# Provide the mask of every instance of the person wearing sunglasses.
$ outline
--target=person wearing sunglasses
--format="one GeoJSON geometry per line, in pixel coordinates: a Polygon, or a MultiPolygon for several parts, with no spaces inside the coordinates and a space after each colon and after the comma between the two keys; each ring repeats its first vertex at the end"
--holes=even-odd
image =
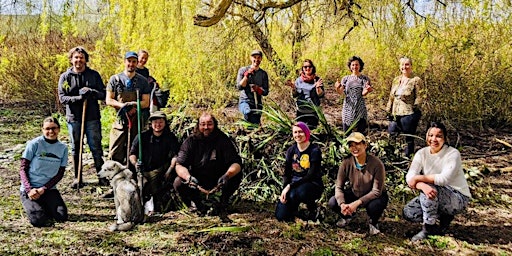
{"type": "Polygon", "coordinates": [[[346,97],[343,102],[342,115],[343,130],[347,133],[352,126],[354,128],[350,131],[357,131],[367,135],[368,121],[368,115],[364,97],[369,93],[373,91],[370,80],[367,76],[361,73],[364,67],[364,62],[359,56],[353,56],[348,60],[347,65],[352,74],[343,77],[341,81],[337,80],[335,87],[336,92],[346,97]]]}
{"type": "Polygon", "coordinates": [[[63,177],[68,160],[68,146],[58,140],[58,136],[60,131],[60,125],[57,119],[53,117],[48,117],[43,120],[42,127],[42,135],[28,141],[21,158],[20,177],[21,181],[20,192],[21,201],[25,212],[31,224],[35,227],[43,227],[52,226],[54,221],[61,222],[67,221],[68,217],[67,208],[56,186],[63,177]]]}
{"type": "Polygon", "coordinates": [[[297,103],[296,120],[306,123],[311,130],[317,127],[319,122],[318,116],[313,106],[320,107],[320,99],[325,95],[322,79],[316,75],[316,68],[311,59],[305,59],[299,76],[293,84],[289,79],[286,83],[291,89],[293,97],[297,98],[297,103]]]}

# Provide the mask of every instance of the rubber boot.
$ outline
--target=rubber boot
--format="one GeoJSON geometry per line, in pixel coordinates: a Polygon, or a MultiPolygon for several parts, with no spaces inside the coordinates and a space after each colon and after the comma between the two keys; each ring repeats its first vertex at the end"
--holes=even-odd
{"type": "Polygon", "coordinates": [[[441,214],[440,217],[440,226],[439,230],[440,235],[445,235],[448,230],[450,224],[454,218],[454,215],[445,214],[441,214]]]}
{"type": "Polygon", "coordinates": [[[432,235],[436,235],[436,225],[434,225],[424,224],[422,230],[411,238],[412,243],[413,242],[425,239],[429,236],[432,235]]]}
{"type": "Polygon", "coordinates": [[[74,179],[71,185],[71,188],[76,189],[79,187],[77,186],[83,187],[83,180],[81,176],[80,179],[82,182],[81,181],[79,185],[78,177],[79,161],[80,160],[78,155],[74,155],[72,160],[73,164],[74,172],[74,179]]]}

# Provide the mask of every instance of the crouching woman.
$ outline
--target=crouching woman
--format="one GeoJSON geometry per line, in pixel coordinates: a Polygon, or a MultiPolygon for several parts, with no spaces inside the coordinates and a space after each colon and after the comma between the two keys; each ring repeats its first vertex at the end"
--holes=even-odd
{"type": "Polygon", "coordinates": [[[68,160],[68,147],[57,139],[60,131],[60,125],[57,119],[52,117],[48,117],[43,120],[42,129],[43,135],[29,141],[23,154],[21,160],[20,176],[21,180],[20,195],[22,204],[31,224],[36,227],[43,227],[52,225],[51,220],[62,222],[68,219],[67,208],[59,192],[56,188],[56,185],[63,177],[68,160]]]}
{"type": "Polygon", "coordinates": [[[339,221],[335,224],[339,227],[344,227],[349,223],[359,207],[364,207],[370,219],[369,228],[369,234],[374,235],[380,233],[378,225],[379,219],[387,206],[389,199],[385,187],[385,167],[380,159],[366,152],[368,145],[365,136],[359,132],[353,132],[347,139],[351,156],[344,160],[339,168],[335,185],[335,195],[330,198],[328,205],[332,210],[341,215],[339,221]]]}
{"type": "Polygon", "coordinates": [[[445,127],[442,123],[432,122],[429,127],[426,136],[426,141],[428,146],[421,149],[415,154],[409,170],[406,176],[407,183],[410,188],[420,190],[419,196],[410,201],[403,210],[404,218],[413,222],[423,222],[423,229],[412,238],[412,242],[424,239],[431,235],[444,234],[446,231],[455,214],[462,212],[467,206],[471,197],[470,191],[462,168],[460,152],[447,144],[447,132],[445,127]],[[440,228],[435,224],[438,220],[440,223],[440,228]]]}
{"type": "Polygon", "coordinates": [[[293,221],[297,214],[300,203],[305,203],[309,212],[308,218],[313,220],[316,216],[316,205],[315,201],[321,197],[324,189],[322,178],[321,162],[322,158],[320,149],[317,145],[310,142],[310,131],[307,125],[303,122],[298,122],[292,127],[293,137],[296,143],[291,146],[286,152],[285,171],[283,177],[283,189],[278,202],[275,213],[276,218],[280,221],[293,221]]]}

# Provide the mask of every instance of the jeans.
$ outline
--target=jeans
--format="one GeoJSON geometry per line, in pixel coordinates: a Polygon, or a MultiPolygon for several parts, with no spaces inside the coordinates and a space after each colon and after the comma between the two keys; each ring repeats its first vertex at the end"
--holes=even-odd
{"type": "Polygon", "coordinates": [[[411,200],[403,209],[403,214],[405,219],[412,222],[423,222],[425,224],[431,225],[435,224],[441,214],[454,215],[460,213],[466,208],[469,202],[469,198],[458,191],[448,186],[429,185],[436,189],[438,193],[434,199],[428,199],[426,195],[421,191],[419,196],[411,200]]]}
{"type": "Polygon", "coordinates": [[[310,182],[306,182],[296,187],[290,189],[287,195],[287,202],[282,204],[279,200],[276,207],[275,214],[277,220],[282,221],[292,221],[297,213],[300,203],[304,203],[308,206],[308,210],[313,210],[309,208],[316,206],[315,205],[315,201],[320,198],[322,194],[324,189],[322,186],[316,185],[310,182]]]}
{"type": "MultiPolygon", "coordinates": [[[[372,200],[368,202],[365,206],[367,213],[370,218],[372,225],[376,225],[379,219],[382,215],[384,211],[387,206],[389,199],[386,191],[383,191],[380,197],[372,200]]],[[[346,216],[341,213],[341,208],[338,204],[336,199],[333,195],[330,199],[328,203],[328,207],[337,213],[342,215],[342,218],[347,218],[351,216],[346,216]]],[[[351,189],[347,189],[349,190],[344,190],[345,202],[347,204],[351,203],[359,199],[359,198],[355,196],[351,189]]]]}
{"type": "Polygon", "coordinates": [[[249,101],[241,101],[239,104],[239,111],[244,115],[244,119],[249,122],[254,124],[258,124],[259,126],[261,119],[261,113],[259,110],[255,109],[251,109],[251,105],[249,101]]]}
{"type": "MultiPolygon", "coordinates": [[[[402,133],[409,135],[415,135],[421,116],[421,111],[418,110],[413,113],[414,114],[402,116],[396,116],[395,120],[390,121],[388,128],[388,133],[393,136],[399,135],[397,134],[402,133]]],[[[410,136],[406,136],[405,140],[407,144],[405,151],[405,155],[408,157],[414,153],[415,145],[414,141],[414,137],[410,136]]]]}
{"type": "Polygon", "coordinates": [[[67,221],[68,215],[67,208],[58,190],[56,189],[47,189],[43,195],[41,195],[39,199],[35,200],[29,199],[27,194],[24,190],[20,192],[20,198],[24,209],[26,213],[31,224],[35,227],[44,227],[49,225],[49,220],[52,219],[59,222],[67,221]]]}
{"type": "MultiPolygon", "coordinates": [[[[87,142],[92,153],[94,159],[101,158],[103,154],[101,143],[102,138],[101,131],[101,125],[100,120],[93,120],[91,121],[86,121],[85,123],[84,134],[87,138],[87,142]]],[[[73,156],[78,155],[80,146],[81,122],[68,122],[67,125],[69,133],[71,146],[71,152],[73,156]]]]}

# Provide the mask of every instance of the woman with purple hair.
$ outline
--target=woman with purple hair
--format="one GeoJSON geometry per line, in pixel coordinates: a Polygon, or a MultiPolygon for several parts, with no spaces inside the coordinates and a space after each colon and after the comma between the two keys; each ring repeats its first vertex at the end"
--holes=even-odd
{"type": "Polygon", "coordinates": [[[280,221],[293,221],[297,214],[300,203],[306,203],[309,213],[308,219],[315,219],[316,215],[316,205],[315,201],[321,197],[324,189],[322,178],[322,170],[321,164],[322,158],[319,146],[310,142],[310,131],[307,125],[303,122],[298,122],[292,127],[293,137],[296,143],[291,146],[287,151],[286,156],[285,169],[283,177],[283,189],[279,198],[275,212],[276,218],[280,221]]]}

